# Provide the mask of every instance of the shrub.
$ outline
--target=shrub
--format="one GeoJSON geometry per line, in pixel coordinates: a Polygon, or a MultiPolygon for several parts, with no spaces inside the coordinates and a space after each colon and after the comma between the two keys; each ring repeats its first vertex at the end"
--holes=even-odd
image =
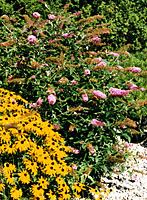
{"type": "MultiPolygon", "coordinates": [[[[26,99],[29,103],[30,109],[37,111],[41,114],[42,119],[51,122],[54,128],[61,134],[70,150],[67,160],[71,167],[76,165],[77,169],[74,174],[76,179],[87,185],[96,186],[100,178],[103,174],[111,171],[111,167],[117,162],[124,162],[127,156],[126,151],[120,152],[114,148],[118,143],[116,135],[120,135],[130,141],[134,132],[140,133],[142,128],[137,129],[137,125],[132,119],[132,103],[136,101],[136,96],[145,97],[145,91],[141,90],[141,86],[137,84],[137,90],[133,90],[129,88],[131,82],[136,74],[141,76],[144,72],[142,68],[131,66],[126,66],[122,67],[118,65],[129,57],[129,53],[125,50],[114,52],[102,51],[102,46],[106,44],[102,40],[103,35],[109,33],[110,28],[100,28],[97,24],[102,17],[101,15],[97,15],[86,18],[80,18],[80,13],[68,13],[66,7],[58,13],[48,12],[48,19],[37,18],[33,18],[32,14],[28,15],[23,15],[24,20],[17,20],[12,23],[7,16],[3,16],[1,20],[1,35],[3,32],[3,39],[0,50],[2,59],[0,65],[0,70],[1,86],[7,89],[14,91],[26,99]]],[[[146,108],[142,107],[143,114],[146,108]]],[[[141,118],[139,112],[137,117],[141,118]]],[[[140,79],[144,80],[144,76],[140,79]]]]}

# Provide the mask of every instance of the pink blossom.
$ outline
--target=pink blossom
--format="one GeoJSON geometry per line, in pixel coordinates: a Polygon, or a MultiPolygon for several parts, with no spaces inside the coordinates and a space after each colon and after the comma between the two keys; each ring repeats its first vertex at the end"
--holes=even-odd
{"type": "Polygon", "coordinates": [[[59,91],[64,91],[64,89],[60,88],[59,87],[59,91]]]}
{"type": "Polygon", "coordinates": [[[90,150],[91,155],[92,154],[95,154],[96,152],[94,148],[90,150]]]}
{"type": "Polygon", "coordinates": [[[110,52],[108,52],[108,55],[111,55],[115,57],[118,57],[120,55],[118,53],[110,52]]]}
{"type": "Polygon", "coordinates": [[[72,38],[73,36],[73,34],[65,33],[61,35],[64,37],[67,38],[72,38]]]}
{"type": "Polygon", "coordinates": [[[123,90],[111,87],[109,90],[110,91],[110,95],[113,96],[118,96],[122,97],[128,95],[129,93],[129,91],[127,90],[123,90]]]}
{"type": "Polygon", "coordinates": [[[125,54],[128,56],[130,56],[130,53],[126,51],[125,54]]]}
{"type": "Polygon", "coordinates": [[[54,105],[56,102],[56,96],[55,96],[52,94],[50,94],[47,98],[47,99],[49,103],[49,104],[54,105]]]}
{"type": "Polygon", "coordinates": [[[55,19],[55,15],[49,14],[48,17],[50,19],[55,19]]]}
{"type": "Polygon", "coordinates": [[[75,58],[72,54],[71,59],[71,60],[75,60],[75,58]]]}
{"type": "Polygon", "coordinates": [[[100,98],[101,98],[105,99],[107,96],[105,94],[98,90],[94,90],[92,93],[96,96],[100,98]]]}
{"type": "Polygon", "coordinates": [[[105,125],[105,123],[97,120],[96,119],[92,119],[91,124],[95,126],[100,126],[100,127],[105,125]]]}
{"type": "Polygon", "coordinates": [[[33,17],[37,19],[38,17],[39,19],[40,15],[38,12],[34,12],[33,15],[33,17]]]}
{"type": "Polygon", "coordinates": [[[123,150],[120,150],[120,153],[123,153],[123,150]]]}
{"type": "Polygon", "coordinates": [[[29,108],[36,108],[37,106],[37,104],[35,103],[30,103],[29,106],[29,108]]]}
{"type": "Polygon", "coordinates": [[[74,80],[70,82],[72,86],[73,85],[77,85],[78,83],[79,82],[74,80]]]}
{"type": "Polygon", "coordinates": [[[54,124],[53,126],[56,130],[60,130],[60,126],[58,124],[54,124]]]}
{"type": "Polygon", "coordinates": [[[97,65],[95,66],[102,67],[106,67],[107,64],[105,62],[101,62],[97,65]]]}
{"type": "Polygon", "coordinates": [[[36,42],[37,38],[33,35],[29,35],[28,37],[28,41],[33,44],[34,43],[36,42]]]}
{"type": "Polygon", "coordinates": [[[129,67],[128,70],[132,72],[141,72],[141,68],[137,67],[129,67]]]}
{"type": "Polygon", "coordinates": [[[124,145],[125,148],[129,148],[130,147],[130,143],[127,143],[127,141],[124,145]]]}
{"type": "Polygon", "coordinates": [[[73,170],[77,170],[77,165],[76,164],[72,164],[72,168],[73,170]]]}
{"type": "Polygon", "coordinates": [[[138,180],[137,179],[137,175],[134,175],[133,178],[134,181],[138,180]]]}
{"type": "Polygon", "coordinates": [[[47,67],[50,66],[46,63],[42,63],[44,64],[40,65],[40,67],[47,66],[47,67]]]}
{"type": "Polygon", "coordinates": [[[80,11],[72,14],[73,16],[77,16],[83,13],[83,11],[80,11]]]}
{"type": "Polygon", "coordinates": [[[123,69],[123,67],[118,65],[117,68],[117,69],[121,70],[119,69],[123,69]]]}
{"type": "Polygon", "coordinates": [[[95,35],[94,37],[93,35],[92,42],[95,44],[97,44],[101,42],[101,38],[99,38],[99,37],[95,35]]]}
{"type": "Polygon", "coordinates": [[[140,87],[142,88],[138,88],[142,91],[145,91],[147,89],[140,87]]]}
{"type": "Polygon", "coordinates": [[[120,126],[121,128],[125,128],[127,127],[123,124],[121,124],[120,126]]]}
{"type": "Polygon", "coordinates": [[[88,95],[85,93],[84,93],[81,95],[84,102],[87,102],[88,100],[88,95]]]}
{"type": "Polygon", "coordinates": [[[131,83],[129,85],[129,89],[132,90],[139,90],[136,88],[138,88],[135,84],[131,83]]]}
{"type": "Polygon", "coordinates": [[[102,61],[102,58],[100,57],[96,58],[94,58],[94,62],[95,60],[98,64],[99,63],[102,61]]]}
{"type": "Polygon", "coordinates": [[[39,109],[43,101],[41,98],[37,98],[39,99],[36,101],[37,107],[38,105],[39,109]]]}
{"type": "Polygon", "coordinates": [[[31,78],[34,79],[37,77],[34,75],[32,75],[31,78]]]}
{"type": "Polygon", "coordinates": [[[73,149],[72,153],[73,152],[75,154],[79,154],[81,152],[77,149],[73,149]]]}
{"type": "Polygon", "coordinates": [[[90,70],[88,69],[87,68],[84,72],[85,75],[90,75],[90,70]]]}

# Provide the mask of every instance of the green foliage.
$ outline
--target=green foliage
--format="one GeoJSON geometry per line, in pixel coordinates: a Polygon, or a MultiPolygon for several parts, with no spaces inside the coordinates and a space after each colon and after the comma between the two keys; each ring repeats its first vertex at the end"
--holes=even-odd
{"type": "Polygon", "coordinates": [[[0,50],[1,57],[0,64],[0,87],[14,91],[26,99],[29,103],[28,107],[39,112],[43,120],[47,120],[53,124],[55,129],[66,139],[66,145],[70,146],[71,151],[67,157],[67,161],[71,166],[75,164],[78,168],[74,175],[76,180],[82,181],[86,184],[95,186],[101,175],[110,171],[115,162],[124,162],[126,153],[125,150],[120,154],[114,147],[118,145],[117,134],[130,141],[134,131],[143,133],[144,127],[137,126],[133,120],[142,121],[146,111],[146,91],[142,91],[140,87],[145,87],[145,64],[140,62],[136,63],[136,59],[128,55],[128,53],[125,49],[117,52],[107,52],[107,45],[103,51],[103,37],[109,32],[109,28],[102,28],[98,26],[101,16],[97,15],[92,17],[81,18],[80,15],[67,12],[67,8],[61,9],[55,13],[48,10],[44,19],[44,10],[50,6],[42,4],[41,10],[32,10],[40,13],[40,18],[34,20],[32,11],[27,15],[16,15],[16,20],[12,21],[6,16],[2,16],[1,20],[0,35],[2,36],[0,50]],[[110,92],[111,87],[120,89],[129,94],[112,96],[110,92]],[[136,111],[135,102],[144,99],[144,105],[139,105],[139,110],[134,119],[134,114],[136,111]],[[135,64],[142,69],[142,72],[132,72],[129,67],[134,67],[135,64]],[[129,84],[133,82],[137,85],[137,90],[133,90],[129,89],[129,84]],[[48,14],[54,14],[53,19],[47,19],[48,14]],[[30,42],[28,36],[35,37],[34,42],[30,42]],[[96,119],[98,124],[91,124],[96,119]],[[84,101],[83,94],[88,98],[84,101]],[[51,94],[53,99],[49,100],[51,94]],[[121,65],[123,69],[117,67],[121,65]],[[87,69],[88,74],[84,73],[87,69]],[[95,90],[99,95],[95,94],[95,90]]]}

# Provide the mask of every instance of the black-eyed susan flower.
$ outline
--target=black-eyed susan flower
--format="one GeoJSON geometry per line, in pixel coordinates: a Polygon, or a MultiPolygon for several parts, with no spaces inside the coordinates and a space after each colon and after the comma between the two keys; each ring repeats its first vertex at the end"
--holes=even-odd
{"type": "Polygon", "coordinates": [[[33,175],[34,173],[34,176],[37,175],[37,170],[38,168],[37,163],[25,158],[24,161],[25,166],[27,170],[30,170],[33,175]]]}
{"type": "Polygon", "coordinates": [[[48,199],[55,200],[57,199],[55,193],[54,195],[51,189],[50,189],[48,193],[45,194],[50,198],[48,199]]]}
{"type": "Polygon", "coordinates": [[[31,190],[32,193],[34,197],[43,197],[44,193],[44,191],[40,185],[38,184],[34,184],[36,185],[32,185],[31,190]]]}
{"type": "Polygon", "coordinates": [[[47,179],[44,179],[41,175],[41,179],[40,177],[37,182],[38,182],[43,189],[47,189],[48,184],[49,186],[49,181],[48,183],[47,179]]]}
{"type": "Polygon", "coordinates": [[[17,172],[16,171],[16,166],[14,164],[7,162],[4,164],[4,169],[3,167],[4,173],[8,174],[7,173],[17,172]]]}
{"type": "Polygon", "coordinates": [[[20,181],[24,184],[29,184],[30,182],[30,176],[28,172],[26,171],[28,170],[22,170],[24,171],[20,171],[18,174],[19,178],[19,182],[20,181]]]}
{"type": "Polygon", "coordinates": [[[13,200],[19,199],[22,195],[22,190],[21,189],[17,189],[16,184],[10,191],[10,195],[13,200]]]}
{"type": "Polygon", "coordinates": [[[5,187],[5,184],[1,183],[0,184],[0,192],[2,192],[5,187]]]}

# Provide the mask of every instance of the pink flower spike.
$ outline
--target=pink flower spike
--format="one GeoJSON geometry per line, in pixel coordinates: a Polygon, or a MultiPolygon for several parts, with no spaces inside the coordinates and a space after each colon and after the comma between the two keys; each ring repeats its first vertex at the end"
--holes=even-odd
{"type": "Polygon", "coordinates": [[[31,43],[35,43],[37,39],[34,35],[29,35],[28,37],[28,41],[31,43]]]}
{"type": "Polygon", "coordinates": [[[138,88],[142,91],[145,91],[147,89],[143,88],[138,88]]]}
{"type": "Polygon", "coordinates": [[[88,97],[86,93],[83,93],[82,96],[83,101],[86,102],[88,101],[88,97]]]}
{"type": "Polygon", "coordinates": [[[128,70],[132,72],[141,72],[141,68],[137,67],[129,67],[128,70]]]}
{"type": "Polygon", "coordinates": [[[110,95],[113,96],[117,96],[121,97],[125,96],[129,94],[129,90],[123,90],[111,87],[109,90],[110,91],[110,95]]]}
{"type": "Polygon", "coordinates": [[[60,130],[60,126],[58,124],[54,124],[53,126],[56,130],[60,130]]]}
{"type": "Polygon", "coordinates": [[[54,20],[55,19],[55,15],[53,15],[49,14],[48,17],[49,19],[53,19],[54,20]]]}
{"type": "Polygon", "coordinates": [[[33,17],[37,19],[38,17],[39,19],[40,15],[38,12],[34,12],[33,15],[33,17]]]}
{"type": "Polygon", "coordinates": [[[39,108],[40,108],[41,105],[43,101],[41,98],[38,98],[37,102],[36,103],[39,108]]]}
{"type": "Polygon", "coordinates": [[[85,75],[90,75],[90,70],[88,69],[87,68],[84,72],[85,75]]]}
{"type": "Polygon", "coordinates": [[[99,63],[102,61],[102,58],[100,57],[96,58],[94,58],[94,62],[95,60],[98,64],[99,63]]]}
{"type": "Polygon", "coordinates": [[[75,154],[79,154],[81,152],[77,149],[74,149],[73,152],[75,154]]]}
{"type": "Polygon", "coordinates": [[[96,152],[94,148],[91,150],[90,151],[91,154],[95,154],[96,152]]]}
{"type": "Polygon", "coordinates": [[[129,89],[132,90],[138,90],[138,88],[135,84],[131,83],[129,85],[129,89]]]}
{"type": "Polygon", "coordinates": [[[123,67],[118,65],[117,68],[118,69],[120,70],[124,68],[123,67]]]}
{"type": "Polygon", "coordinates": [[[74,80],[70,82],[72,86],[73,85],[77,85],[78,83],[79,82],[74,80]]]}
{"type": "Polygon", "coordinates": [[[96,66],[101,67],[106,67],[107,64],[105,62],[101,62],[96,66]]]}
{"type": "Polygon", "coordinates": [[[105,125],[105,123],[97,120],[96,119],[92,119],[91,124],[92,125],[96,126],[100,126],[100,127],[105,125]]]}
{"type": "Polygon", "coordinates": [[[49,104],[54,105],[56,102],[56,96],[55,96],[52,94],[50,94],[47,98],[47,99],[49,103],[49,104]]]}
{"type": "Polygon", "coordinates": [[[107,96],[105,94],[98,90],[94,90],[93,93],[94,95],[100,98],[101,98],[105,99],[107,96]]]}
{"type": "Polygon", "coordinates": [[[120,55],[118,53],[110,52],[108,52],[108,55],[111,55],[115,57],[118,57],[120,55]]]}
{"type": "Polygon", "coordinates": [[[73,170],[77,170],[77,165],[76,164],[72,164],[72,168],[73,170]]]}

